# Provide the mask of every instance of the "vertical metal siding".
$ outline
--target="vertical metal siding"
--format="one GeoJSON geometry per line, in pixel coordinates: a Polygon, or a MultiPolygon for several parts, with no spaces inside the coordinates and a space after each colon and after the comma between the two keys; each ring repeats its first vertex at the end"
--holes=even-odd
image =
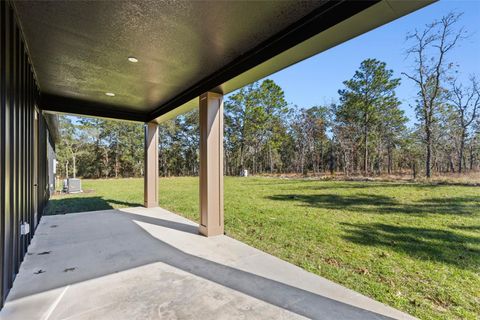
{"type": "MultiPolygon", "coordinates": [[[[6,137],[6,133],[4,130],[9,122],[5,121],[7,115],[7,108],[3,107],[7,105],[6,96],[6,71],[5,73],[6,65],[6,30],[8,22],[6,20],[6,6],[2,1],[0,4],[0,57],[0,101],[1,108],[0,113],[0,173],[0,250],[0,267],[3,271],[4,262],[4,256],[5,238],[4,234],[5,226],[5,214],[8,207],[8,201],[6,201],[4,196],[8,187],[5,182],[7,180],[6,175],[6,160],[8,157],[6,154],[6,145],[5,141],[6,137]]],[[[3,272],[0,274],[0,297],[3,297],[5,279],[3,272]]]]}
{"type": "Polygon", "coordinates": [[[0,54],[0,102],[1,106],[0,119],[0,210],[0,308],[2,307],[32,238],[36,222],[34,218],[35,205],[34,200],[36,191],[38,214],[39,219],[49,197],[47,162],[47,144],[53,144],[53,141],[49,141],[48,128],[44,117],[39,112],[37,129],[34,133],[34,118],[38,96],[38,90],[23,38],[10,3],[5,1],[0,1],[0,39],[1,43],[0,54]],[[30,224],[30,234],[21,236],[21,225],[24,221],[30,224]],[[37,156],[33,153],[37,142],[37,156]],[[34,181],[38,181],[38,187],[34,189],[34,181]],[[38,177],[34,179],[35,166],[38,177]]]}

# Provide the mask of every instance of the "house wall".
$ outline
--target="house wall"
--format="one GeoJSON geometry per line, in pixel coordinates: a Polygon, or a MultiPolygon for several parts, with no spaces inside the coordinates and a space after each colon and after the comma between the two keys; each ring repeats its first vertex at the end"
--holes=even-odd
{"type": "Polygon", "coordinates": [[[0,226],[0,309],[5,300],[35,231],[35,227],[43,209],[49,197],[48,165],[46,159],[48,143],[53,146],[53,142],[47,133],[48,128],[45,116],[37,110],[36,103],[38,99],[38,89],[23,37],[10,2],[0,1],[0,37],[1,41],[0,52],[0,103],[1,107],[0,118],[0,226]],[[30,233],[21,235],[21,223],[28,223],[30,227],[30,233]]]}

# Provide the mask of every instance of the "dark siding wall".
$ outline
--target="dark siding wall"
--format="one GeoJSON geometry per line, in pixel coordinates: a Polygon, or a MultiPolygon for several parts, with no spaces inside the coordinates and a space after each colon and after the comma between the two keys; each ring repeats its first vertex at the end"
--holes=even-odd
{"type": "Polygon", "coordinates": [[[38,126],[34,127],[36,102],[38,95],[37,86],[24,42],[12,8],[9,2],[0,1],[0,37],[1,41],[0,56],[0,102],[1,106],[0,119],[0,195],[0,309],[5,300],[32,238],[36,224],[34,212],[37,206],[38,220],[49,197],[46,156],[48,139],[46,120],[42,115],[38,114],[38,126]],[[21,225],[24,221],[30,224],[30,233],[26,235],[21,235],[21,225]],[[38,156],[34,155],[34,143],[38,143],[38,156]],[[37,166],[38,177],[34,177],[34,166],[37,166]],[[34,186],[38,180],[38,189],[34,186]],[[35,197],[39,205],[34,204],[35,197]]]}

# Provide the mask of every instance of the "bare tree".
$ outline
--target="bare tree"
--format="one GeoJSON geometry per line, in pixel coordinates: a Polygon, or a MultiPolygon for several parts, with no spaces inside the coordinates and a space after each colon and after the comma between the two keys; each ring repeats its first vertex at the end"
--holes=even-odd
{"type": "Polygon", "coordinates": [[[478,110],[480,107],[480,90],[476,78],[472,76],[470,79],[471,83],[470,87],[465,87],[461,84],[458,84],[456,80],[452,82],[451,89],[448,98],[448,100],[454,108],[456,113],[455,117],[460,130],[459,135],[460,143],[458,153],[458,173],[462,173],[465,144],[469,134],[469,129],[474,122],[478,115],[478,110]]]}
{"type": "Polygon", "coordinates": [[[407,40],[414,43],[407,51],[407,56],[414,55],[414,67],[411,73],[401,73],[405,76],[415,82],[419,90],[419,100],[417,108],[417,113],[423,124],[425,136],[426,152],[426,174],[427,178],[431,178],[433,136],[432,138],[432,127],[435,120],[435,115],[441,102],[443,81],[447,78],[448,70],[452,68],[453,64],[447,62],[446,56],[457,44],[464,36],[464,32],[463,28],[456,30],[454,27],[459,20],[462,14],[452,12],[438,20],[432,23],[427,25],[423,31],[414,30],[414,32],[407,35],[407,40]]]}

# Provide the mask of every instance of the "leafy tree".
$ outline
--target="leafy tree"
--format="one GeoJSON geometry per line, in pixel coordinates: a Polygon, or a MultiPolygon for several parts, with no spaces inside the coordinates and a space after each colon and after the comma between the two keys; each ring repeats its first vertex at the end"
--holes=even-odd
{"type": "Polygon", "coordinates": [[[396,118],[396,121],[402,121],[398,107],[400,104],[395,94],[395,90],[400,83],[400,79],[393,78],[393,71],[386,68],[386,63],[373,59],[366,59],[361,64],[359,70],[356,71],[352,79],[344,81],[345,89],[339,90],[340,100],[340,105],[336,111],[336,117],[338,122],[353,124],[356,130],[361,130],[361,134],[363,139],[363,169],[366,176],[369,171],[368,163],[369,155],[369,139],[372,135],[382,119],[385,115],[392,119],[396,118]]]}
{"type": "Polygon", "coordinates": [[[378,155],[381,156],[382,149],[381,146],[385,146],[387,155],[387,173],[392,174],[394,152],[401,144],[405,138],[406,130],[407,132],[406,123],[408,120],[403,110],[399,108],[400,102],[395,98],[390,100],[383,104],[379,111],[381,120],[379,121],[376,129],[378,132],[378,151],[378,155]]]}
{"type": "Polygon", "coordinates": [[[285,128],[284,124],[288,109],[283,90],[271,80],[267,79],[260,83],[255,83],[241,89],[235,94],[229,97],[225,103],[225,124],[226,150],[229,158],[235,163],[233,171],[229,166],[226,171],[238,173],[242,170],[249,168],[254,174],[268,167],[272,173],[279,158],[279,149],[285,137],[285,128]]]}
{"type": "Polygon", "coordinates": [[[60,142],[61,144],[59,148],[61,150],[58,154],[59,163],[64,165],[65,171],[65,175],[68,179],[70,173],[71,173],[72,177],[76,179],[77,171],[77,163],[79,156],[85,153],[84,146],[84,142],[81,135],[79,134],[78,127],[72,120],[72,118],[68,117],[61,117],[59,123],[59,131],[62,138],[60,142]],[[72,166],[71,171],[69,173],[70,163],[72,166]]]}

